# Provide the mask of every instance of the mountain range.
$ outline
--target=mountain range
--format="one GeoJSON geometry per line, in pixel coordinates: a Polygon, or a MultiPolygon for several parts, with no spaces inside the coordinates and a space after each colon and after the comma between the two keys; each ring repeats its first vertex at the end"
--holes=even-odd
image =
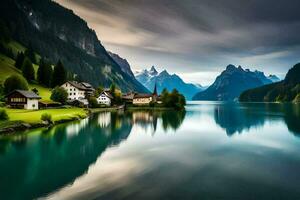
{"type": "Polygon", "coordinates": [[[153,65],[149,70],[145,69],[140,72],[136,72],[135,75],[136,79],[145,86],[148,90],[153,91],[155,85],[156,83],[158,93],[161,93],[164,88],[165,88],[169,91],[176,89],[185,96],[185,98],[189,100],[198,92],[203,90],[203,88],[200,84],[196,85],[188,83],[185,83],[178,75],[174,74],[170,74],[165,70],[159,73],[153,65]]]}
{"type": "Polygon", "coordinates": [[[300,101],[300,63],[298,63],[288,71],[284,80],[279,82],[248,90],[245,91],[240,95],[239,100],[243,102],[291,102],[291,101],[299,103],[300,101]]]}
{"type": "Polygon", "coordinates": [[[115,54],[109,54],[99,40],[94,30],[90,29],[85,21],[73,13],[73,11],[65,8],[53,1],[49,0],[2,0],[0,10],[0,17],[7,25],[13,39],[26,47],[30,47],[39,55],[54,63],[61,60],[68,72],[74,76],[78,77],[82,80],[90,83],[96,87],[100,85],[107,87],[112,83],[116,84],[124,91],[134,90],[140,92],[149,92],[146,88],[136,80],[133,74],[126,73],[121,67],[122,63],[115,61],[120,58],[112,58],[115,54]]]}
{"type": "Polygon", "coordinates": [[[196,94],[193,98],[193,100],[198,100],[227,101],[236,100],[243,91],[253,88],[279,81],[279,78],[273,75],[266,77],[264,73],[260,71],[251,71],[248,69],[244,69],[240,66],[236,67],[230,64],[226,68],[216,79],[213,84],[203,91],[196,94]]]}

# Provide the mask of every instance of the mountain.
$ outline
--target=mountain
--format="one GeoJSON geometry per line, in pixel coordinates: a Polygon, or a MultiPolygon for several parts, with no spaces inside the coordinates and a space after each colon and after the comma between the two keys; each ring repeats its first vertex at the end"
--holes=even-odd
{"type": "Polygon", "coordinates": [[[110,52],[108,52],[109,54],[113,59],[121,68],[122,71],[128,75],[133,78],[135,78],[135,77],[127,60],[121,57],[117,54],[110,52]]]}
{"type": "Polygon", "coordinates": [[[241,66],[237,67],[233,65],[228,65],[224,71],[217,77],[214,83],[205,90],[196,94],[193,98],[193,100],[209,100],[216,101],[214,100],[227,101],[235,100],[242,92],[248,89],[258,87],[266,84],[270,84],[273,82],[269,78],[265,76],[263,72],[257,71],[252,72],[248,69],[244,70],[241,66]]]}
{"type": "Polygon", "coordinates": [[[90,29],[85,21],[73,13],[73,11],[63,7],[51,0],[2,0],[0,10],[0,19],[5,22],[13,39],[26,47],[30,47],[36,52],[47,59],[52,63],[56,63],[59,60],[61,60],[69,73],[79,76],[84,81],[89,82],[95,86],[101,85],[108,86],[113,82],[117,84],[122,90],[126,91],[133,90],[141,92],[149,91],[139,83],[136,79],[124,72],[118,64],[108,53],[99,40],[94,30],[90,29]]]}
{"type": "Polygon", "coordinates": [[[245,91],[241,94],[239,100],[243,102],[264,102],[262,101],[269,102],[289,102],[293,101],[296,102],[300,102],[300,63],[299,63],[289,70],[284,80],[282,81],[271,84],[256,88],[245,91]]]}
{"type": "Polygon", "coordinates": [[[165,88],[170,91],[171,91],[176,88],[178,91],[184,95],[186,99],[190,100],[193,96],[193,95],[202,90],[202,89],[201,85],[197,85],[186,83],[177,75],[175,74],[170,74],[165,70],[159,73],[155,68],[153,65],[150,70],[146,69],[142,71],[135,74],[136,79],[152,92],[156,83],[157,87],[158,93],[161,93],[164,88],[165,88]]]}
{"type": "Polygon", "coordinates": [[[273,82],[273,83],[278,82],[281,80],[275,75],[269,75],[267,78],[273,82]]]}

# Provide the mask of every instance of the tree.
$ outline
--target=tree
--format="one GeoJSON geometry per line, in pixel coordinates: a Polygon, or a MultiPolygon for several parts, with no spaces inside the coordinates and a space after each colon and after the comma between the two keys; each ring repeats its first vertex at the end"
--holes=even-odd
{"type": "Polygon", "coordinates": [[[95,108],[99,107],[98,101],[97,101],[96,97],[91,97],[88,99],[89,103],[89,104],[91,108],[95,108]]]}
{"type": "Polygon", "coordinates": [[[44,81],[46,77],[45,76],[45,62],[43,58],[41,58],[37,73],[37,79],[38,83],[43,84],[43,80],[44,81]]]}
{"type": "Polygon", "coordinates": [[[43,57],[40,61],[40,63],[37,73],[37,79],[39,83],[48,87],[50,86],[50,82],[52,75],[53,72],[52,67],[48,62],[47,63],[43,57]]]}
{"type": "Polygon", "coordinates": [[[16,59],[15,64],[14,66],[19,69],[21,69],[25,58],[25,56],[23,52],[18,52],[16,59]]]}
{"type": "Polygon", "coordinates": [[[35,78],[35,72],[31,61],[27,58],[25,58],[25,59],[22,66],[22,72],[23,76],[28,80],[26,81],[33,81],[35,78]]]}
{"type": "Polygon", "coordinates": [[[6,110],[2,109],[0,109],[0,121],[8,120],[9,118],[7,113],[6,110]]]}
{"type": "Polygon", "coordinates": [[[68,96],[68,94],[66,90],[64,88],[60,87],[55,87],[52,91],[51,97],[50,98],[51,100],[65,104],[67,100],[68,96]]]}
{"type": "Polygon", "coordinates": [[[161,97],[163,104],[165,107],[169,107],[174,108],[180,110],[184,109],[185,104],[186,106],[186,101],[184,96],[181,94],[175,89],[170,93],[165,89],[162,92],[161,97]]]}
{"type": "Polygon", "coordinates": [[[97,97],[104,91],[103,86],[100,85],[97,89],[96,87],[95,96],[97,97]]]}
{"type": "Polygon", "coordinates": [[[53,87],[59,86],[66,82],[66,72],[63,65],[61,61],[58,61],[57,65],[54,68],[52,76],[51,85],[53,87]]]}
{"type": "Polygon", "coordinates": [[[43,78],[42,82],[45,86],[50,87],[51,85],[51,81],[53,73],[53,69],[50,63],[46,61],[45,63],[44,70],[44,80],[43,78]]]}
{"type": "Polygon", "coordinates": [[[35,52],[34,52],[31,44],[29,44],[29,45],[25,52],[25,56],[29,58],[32,63],[37,63],[37,61],[36,57],[35,52]]]}
{"type": "Polygon", "coordinates": [[[116,91],[116,86],[113,82],[110,87],[110,92],[113,97],[115,97],[116,91]]]}
{"type": "Polygon", "coordinates": [[[38,95],[39,95],[39,92],[37,88],[33,88],[32,90],[31,88],[31,91],[38,95]]]}
{"type": "Polygon", "coordinates": [[[18,89],[21,90],[28,90],[28,84],[26,80],[22,76],[18,75],[12,75],[6,79],[4,83],[4,93],[7,94],[13,91],[18,89]]]}

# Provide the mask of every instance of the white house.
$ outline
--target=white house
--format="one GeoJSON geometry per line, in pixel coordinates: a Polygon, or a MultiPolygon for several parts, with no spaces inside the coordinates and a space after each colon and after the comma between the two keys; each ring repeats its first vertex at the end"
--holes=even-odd
{"type": "Polygon", "coordinates": [[[81,101],[87,98],[87,94],[88,95],[92,94],[94,90],[91,86],[90,84],[86,83],[79,83],[75,81],[68,81],[62,85],[60,86],[63,88],[68,92],[68,100],[77,100],[81,101]]]}
{"type": "Polygon", "coordinates": [[[109,106],[111,105],[111,102],[113,98],[111,94],[109,92],[103,91],[99,96],[97,99],[98,104],[101,104],[109,106]]]}
{"type": "Polygon", "coordinates": [[[15,108],[22,108],[31,110],[35,110],[39,109],[39,99],[41,99],[42,98],[35,93],[31,91],[21,90],[16,90],[10,93],[6,96],[7,102],[8,105],[15,108]]]}

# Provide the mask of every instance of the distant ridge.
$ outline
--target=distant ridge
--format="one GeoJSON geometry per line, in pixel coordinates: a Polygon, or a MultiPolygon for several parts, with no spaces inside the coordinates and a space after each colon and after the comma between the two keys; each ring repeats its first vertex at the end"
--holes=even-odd
{"type": "Polygon", "coordinates": [[[215,79],[214,83],[205,90],[196,94],[192,99],[195,100],[228,101],[237,100],[240,94],[244,91],[248,89],[258,87],[266,84],[270,84],[277,80],[275,76],[270,77],[266,77],[264,73],[260,71],[251,71],[248,69],[243,69],[241,66],[237,67],[231,64],[226,67],[226,69],[215,79]]]}
{"type": "Polygon", "coordinates": [[[284,80],[282,81],[271,84],[256,88],[244,91],[240,96],[239,100],[243,102],[291,102],[300,103],[300,63],[299,63],[289,70],[284,80]]]}
{"type": "Polygon", "coordinates": [[[136,72],[135,75],[136,79],[141,83],[148,89],[152,91],[156,82],[158,93],[161,93],[164,88],[169,89],[167,90],[172,91],[174,89],[176,89],[185,96],[186,99],[191,100],[194,95],[198,92],[203,90],[203,87],[199,84],[196,85],[188,83],[185,83],[178,75],[174,74],[168,74],[170,73],[166,70],[161,71],[163,72],[158,72],[154,66],[152,66],[149,70],[145,69],[140,72],[136,72]]]}

